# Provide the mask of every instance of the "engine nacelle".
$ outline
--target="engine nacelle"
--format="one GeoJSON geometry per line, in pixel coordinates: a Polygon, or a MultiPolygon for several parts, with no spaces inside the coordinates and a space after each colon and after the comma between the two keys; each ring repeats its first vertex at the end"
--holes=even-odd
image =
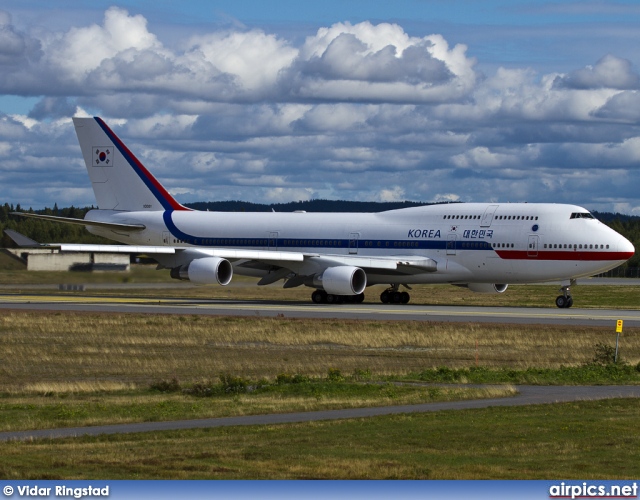
{"type": "Polygon", "coordinates": [[[318,288],[324,289],[327,293],[337,295],[359,295],[365,290],[367,282],[366,274],[362,269],[351,266],[339,266],[328,268],[322,273],[313,277],[313,285],[318,288]]]}
{"type": "Polygon", "coordinates": [[[175,279],[186,280],[202,284],[214,284],[227,285],[231,281],[233,274],[233,269],[231,264],[227,259],[216,257],[206,257],[193,260],[188,264],[175,268],[171,269],[171,277],[175,279]]]}
{"type": "Polygon", "coordinates": [[[479,293],[494,294],[503,293],[508,289],[508,284],[502,284],[480,283],[470,283],[466,285],[468,289],[474,292],[479,293]]]}

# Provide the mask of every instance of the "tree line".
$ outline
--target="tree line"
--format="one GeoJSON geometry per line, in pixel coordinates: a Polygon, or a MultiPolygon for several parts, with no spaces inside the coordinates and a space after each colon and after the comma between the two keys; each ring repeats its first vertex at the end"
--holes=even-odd
{"type": "MultiPolygon", "coordinates": [[[[17,245],[4,233],[4,229],[11,229],[39,242],[72,243],[88,243],[103,244],[112,242],[88,232],[84,227],[10,215],[11,212],[26,212],[82,219],[87,212],[96,207],[74,207],[58,208],[56,203],[53,208],[45,208],[41,210],[23,209],[20,205],[6,204],[0,206],[0,248],[12,248],[17,245]]],[[[313,212],[374,212],[425,205],[417,202],[393,202],[387,203],[322,200],[312,200],[279,204],[259,204],[237,201],[211,202],[199,202],[186,204],[190,209],[235,212],[261,211],[292,212],[298,210],[313,212]]],[[[640,249],[640,217],[608,212],[591,212],[595,217],[630,240],[636,248],[640,249]]],[[[638,252],[624,265],[628,267],[640,267],[640,256],[638,252]]]]}

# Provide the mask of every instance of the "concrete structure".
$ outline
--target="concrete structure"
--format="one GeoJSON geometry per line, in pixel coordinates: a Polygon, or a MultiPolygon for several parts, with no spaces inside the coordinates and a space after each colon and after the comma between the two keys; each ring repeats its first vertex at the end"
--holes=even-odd
{"type": "Polygon", "coordinates": [[[6,252],[26,263],[28,271],[130,271],[130,256],[127,254],[115,254],[84,252],[61,252],[57,249],[37,248],[21,248],[17,249],[5,249],[6,252]]]}

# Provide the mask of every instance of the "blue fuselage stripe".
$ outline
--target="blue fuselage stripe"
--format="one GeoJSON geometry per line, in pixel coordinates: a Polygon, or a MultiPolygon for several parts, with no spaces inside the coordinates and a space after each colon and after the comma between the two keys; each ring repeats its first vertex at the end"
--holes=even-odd
{"type": "Polygon", "coordinates": [[[493,250],[491,244],[483,241],[473,240],[448,241],[444,240],[422,240],[376,239],[360,238],[356,240],[332,238],[286,237],[270,238],[265,236],[263,232],[257,237],[226,238],[190,235],[179,229],[172,220],[172,211],[165,211],[163,217],[165,225],[172,235],[178,242],[190,245],[207,247],[258,248],[297,249],[302,248],[325,249],[346,249],[350,248],[367,249],[444,250],[493,250]]]}

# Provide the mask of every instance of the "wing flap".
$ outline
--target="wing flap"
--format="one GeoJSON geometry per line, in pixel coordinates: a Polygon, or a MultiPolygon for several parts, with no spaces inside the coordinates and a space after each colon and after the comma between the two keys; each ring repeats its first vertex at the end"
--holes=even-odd
{"type": "Polygon", "coordinates": [[[62,251],[67,252],[82,252],[105,253],[111,253],[148,254],[173,254],[177,252],[175,247],[132,245],[107,245],[85,244],[49,244],[45,246],[58,248],[62,251]]]}
{"type": "Polygon", "coordinates": [[[261,250],[228,249],[214,248],[190,248],[187,250],[197,250],[198,253],[205,255],[219,257],[234,260],[253,260],[267,262],[303,262],[305,258],[304,253],[294,252],[286,252],[261,250]]]}
{"type": "Polygon", "coordinates": [[[437,262],[431,258],[414,256],[369,257],[346,255],[320,255],[316,254],[308,257],[328,265],[348,265],[365,269],[373,269],[396,270],[400,267],[406,267],[415,269],[420,271],[433,272],[437,271],[437,262]]]}

